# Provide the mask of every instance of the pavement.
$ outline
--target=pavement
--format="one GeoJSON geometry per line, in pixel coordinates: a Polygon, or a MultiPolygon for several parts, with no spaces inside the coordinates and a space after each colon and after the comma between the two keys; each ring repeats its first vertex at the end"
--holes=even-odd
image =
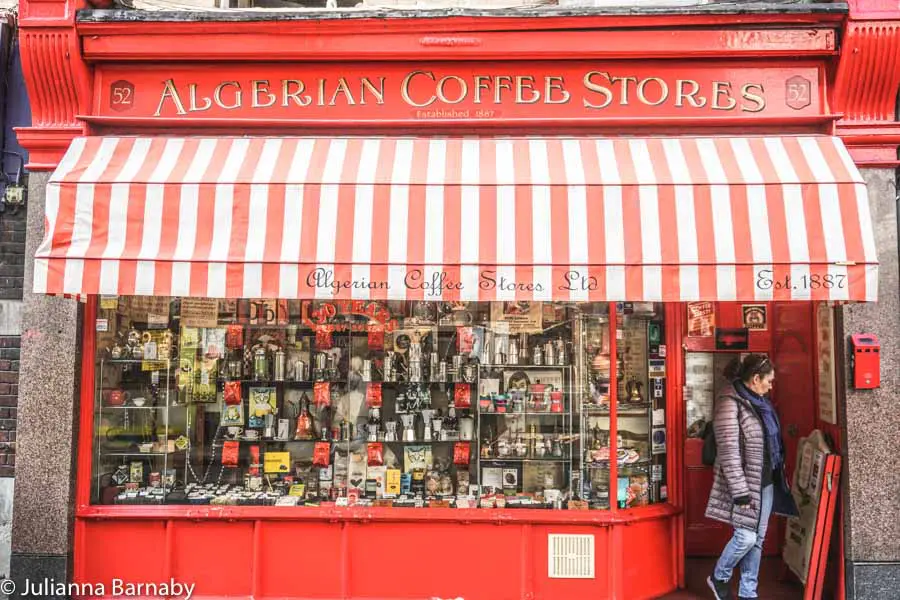
{"type": "MultiPolygon", "coordinates": [[[[764,558],[760,569],[759,598],[763,600],[800,600],[803,596],[803,588],[793,577],[787,575],[782,561],[778,557],[764,558]]],[[[662,597],[658,600],[712,600],[713,596],[706,583],[706,578],[714,567],[715,559],[700,558],[687,559],[685,567],[686,589],[677,591],[662,597]]],[[[733,578],[735,598],[737,591],[738,572],[733,578]]]]}

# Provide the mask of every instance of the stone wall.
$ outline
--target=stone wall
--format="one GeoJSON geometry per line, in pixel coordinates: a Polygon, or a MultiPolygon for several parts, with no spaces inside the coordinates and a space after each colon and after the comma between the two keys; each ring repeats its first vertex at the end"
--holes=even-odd
{"type": "MultiPolygon", "coordinates": [[[[898,268],[897,190],[894,169],[865,170],[880,266],[878,303],[851,304],[838,311],[842,318],[844,337],[836,342],[838,351],[847,352],[847,339],[853,333],[874,333],[879,337],[882,349],[881,388],[874,390],[856,390],[848,386],[844,410],[846,461],[843,483],[843,502],[845,514],[845,541],[848,583],[848,600],[880,600],[897,597],[900,586],[900,521],[896,514],[897,499],[900,495],[900,471],[896,467],[900,413],[897,395],[900,384],[900,276],[898,268]]],[[[846,369],[845,381],[850,381],[848,359],[846,369]]]]}
{"type": "MultiPolygon", "coordinates": [[[[24,579],[41,580],[45,577],[63,582],[69,579],[73,531],[75,466],[81,337],[81,304],[72,300],[26,293],[23,300],[21,360],[16,439],[17,462],[15,475],[10,574],[19,589],[24,589],[24,579]]],[[[34,173],[30,176],[27,230],[26,257],[32,257],[43,236],[44,224],[45,187],[50,173],[34,173]]],[[[24,279],[30,282],[34,258],[27,258],[24,279]]]]}

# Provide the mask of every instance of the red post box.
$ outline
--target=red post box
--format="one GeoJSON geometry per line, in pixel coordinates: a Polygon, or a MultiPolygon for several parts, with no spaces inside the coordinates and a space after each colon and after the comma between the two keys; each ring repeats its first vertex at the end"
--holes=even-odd
{"type": "Polygon", "coordinates": [[[855,389],[872,389],[880,386],[880,344],[876,335],[870,334],[853,334],[851,338],[851,370],[855,389]]]}

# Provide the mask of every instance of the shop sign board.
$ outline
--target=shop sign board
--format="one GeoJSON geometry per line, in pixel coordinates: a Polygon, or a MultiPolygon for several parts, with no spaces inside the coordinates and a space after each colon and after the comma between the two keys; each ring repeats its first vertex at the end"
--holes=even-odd
{"type": "Polygon", "coordinates": [[[97,67],[94,117],[180,121],[227,119],[298,122],[399,122],[505,120],[520,121],[563,120],[574,122],[632,118],[703,119],[774,117],[789,118],[820,115],[823,111],[820,89],[821,68],[811,61],[743,65],[739,70],[722,62],[670,63],[666,62],[582,61],[413,63],[291,63],[234,65],[225,70],[209,70],[206,65],[183,65],[136,69],[127,65],[102,65],[97,67]]]}
{"type": "Polygon", "coordinates": [[[798,443],[797,467],[791,491],[799,510],[799,517],[788,518],[782,555],[786,564],[807,588],[803,598],[822,597],[814,592],[821,583],[821,571],[824,567],[827,554],[827,542],[831,536],[830,526],[834,508],[834,500],[838,493],[839,473],[830,448],[821,432],[816,430],[798,443]]]}
{"type": "Polygon", "coordinates": [[[716,328],[715,333],[716,350],[747,350],[749,347],[749,330],[746,328],[716,328]]]}
{"type": "Polygon", "coordinates": [[[820,303],[817,307],[816,317],[817,329],[817,341],[818,393],[818,416],[821,421],[831,424],[837,424],[836,406],[834,358],[834,335],[833,308],[825,303],[820,303]]]}

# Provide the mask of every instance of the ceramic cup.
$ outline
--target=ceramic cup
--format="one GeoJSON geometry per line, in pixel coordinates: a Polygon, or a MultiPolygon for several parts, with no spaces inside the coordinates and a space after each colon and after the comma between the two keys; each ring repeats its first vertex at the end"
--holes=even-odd
{"type": "Polygon", "coordinates": [[[111,406],[121,406],[125,404],[130,398],[129,392],[122,390],[110,390],[108,398],[108,404],[111,406]]]}

